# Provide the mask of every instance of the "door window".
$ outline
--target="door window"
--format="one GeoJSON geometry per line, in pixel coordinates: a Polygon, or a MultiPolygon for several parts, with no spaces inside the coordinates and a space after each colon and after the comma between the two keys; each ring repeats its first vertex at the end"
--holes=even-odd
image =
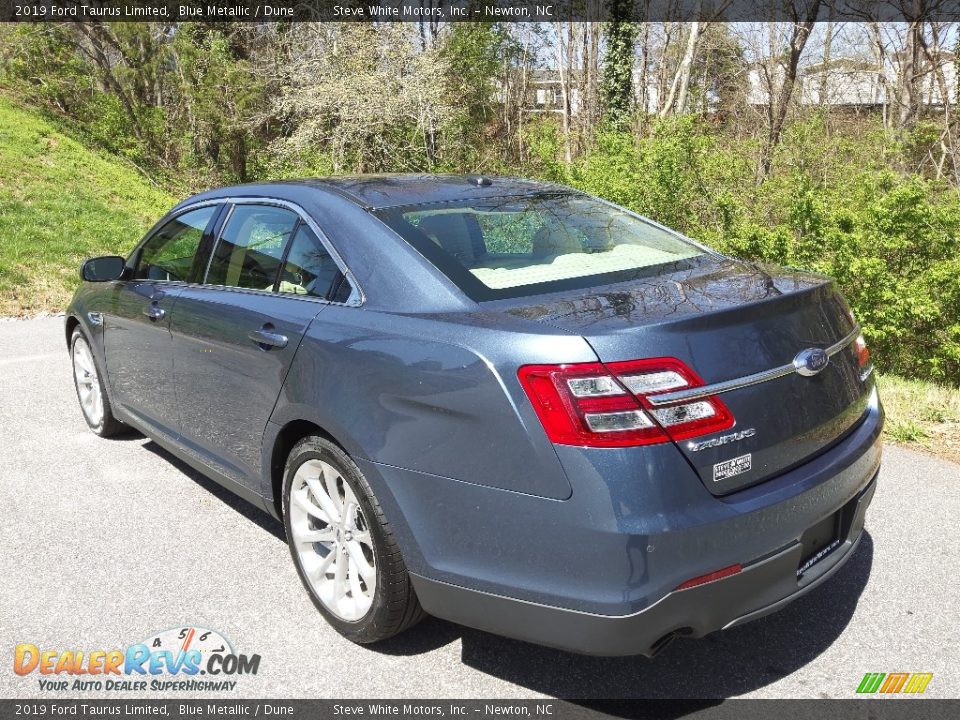
{"type": "Polygon", "coordinates": [[[214,250],[206,280],[206,284],[273,291],[276,284],[285,248],[298,220],[298,215],[286,209],[263,205],[244,205],[235,207],[214,250]]]}
{"type": "Polygon", "coordinates": [[[194,275],[194,262],[206,228],[212,218],[219,208],[215,204],[182,214],[167,223],[148,240],[141,250],[134,277],[140,279],[189,282],[194,275]]]}
{"type": "Polygon", "coordinates": [[[350,296],[350,287],[342,275],[338,266],[319,238],[308,226],[301,224],[294,237],[280,278],[279,291],[314,296],[343,302],[350,296]]]}

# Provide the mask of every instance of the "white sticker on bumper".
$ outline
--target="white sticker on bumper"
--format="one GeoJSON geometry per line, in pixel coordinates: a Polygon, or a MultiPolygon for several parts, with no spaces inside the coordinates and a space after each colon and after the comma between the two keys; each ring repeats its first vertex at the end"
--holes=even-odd
{"type": "Polygon", "coordinates": [[[719,482],[734,476],[750,471],[752,467],[752,454],[748,453],[714,465],[713,468],[713,481],[719,482]]]}

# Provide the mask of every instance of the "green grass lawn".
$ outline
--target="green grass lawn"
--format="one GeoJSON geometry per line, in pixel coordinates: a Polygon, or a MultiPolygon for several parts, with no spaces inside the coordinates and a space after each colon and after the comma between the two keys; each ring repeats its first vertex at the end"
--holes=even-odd
{"type": "Polygon", "coordinates": [[[111,253],[126,254],[149,228],[176,200],[169,194],[152,186],[137,170],[124,162],[89,149],[56,129],[51,123],[0,95],[0,316],[23,315],[62,310],[79,281],[78,267],[86,257],[111,253]]]}
{"type": "Polygon", "coordinates": [[[887,417],[885,431],[887,438],[894,442],[921,448],[940,456],[960,462],[960,389],[935,384],[928,381],[911,380],[889,375],[884,375],[877,379],[880,395],[887,417]]]}

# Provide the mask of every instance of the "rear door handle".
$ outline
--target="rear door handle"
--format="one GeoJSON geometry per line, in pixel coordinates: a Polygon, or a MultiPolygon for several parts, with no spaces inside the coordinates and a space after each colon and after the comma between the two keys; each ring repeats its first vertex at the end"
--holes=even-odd
{"type": "Polygon", "coordinates": [[[165,310],[159,307],[154,304],[151,304],[143,310],[143,314],[152,320],[156,320],[161,319],[166,315],[165,310]]]}
{"type": "Polygon", "coordinates": [[[282,334],[274,332],[270,329],[262,328],[258,330],[252,331],[248,334],[249,339],[261,346],[283,348],[287,346],[288,342],[288,337],[282,334]]]}

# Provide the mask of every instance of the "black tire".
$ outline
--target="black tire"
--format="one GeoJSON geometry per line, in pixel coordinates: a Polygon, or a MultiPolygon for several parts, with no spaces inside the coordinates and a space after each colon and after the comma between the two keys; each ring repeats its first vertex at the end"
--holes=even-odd
{"type": "Polygon", "coordinates": [[[426,615],[420,605],[412,586],[408,572],[390,527],[374,494],[362,473],[347,453],[334,443],[320,436],[307,436],[291,450],[285,467],[282,500],[283,519],[290,552],[300,579],[318,610],[335,630],[347,639],[360,644],[369,644],[390,638],[420,622],[426,615]],[[306,462],[311,459],[324,461],[333,467],[350,487],[356,497],[370,532],[375,559],[376,585],[371,606],[364,616],[355,621],[347,621],[333,614],[319,598],[307,577],[301,564],[291,528],[291,490],[297,470],[306,462]]]}
{"type": "Polygon", "coordinates": [[[94,433],[101,437],[108,438],[129,432],[129,427],[120,422],[114,415],[104,383],[102,370],[99,365],[91,343],[79,327],[73,331],[71,338],[71,366],[74,376],[74,384],[78,402],[81,406],[81,412],[87,424],[94,433]],[[88,347],[90,359],[96,371],[96,384],[99,390],[102,406],[102,413],[98,422],[92,421],[83,407],[83,402],[79,385],[77,381],[76,362],[77,345],[82,342],[88,347]]]}

